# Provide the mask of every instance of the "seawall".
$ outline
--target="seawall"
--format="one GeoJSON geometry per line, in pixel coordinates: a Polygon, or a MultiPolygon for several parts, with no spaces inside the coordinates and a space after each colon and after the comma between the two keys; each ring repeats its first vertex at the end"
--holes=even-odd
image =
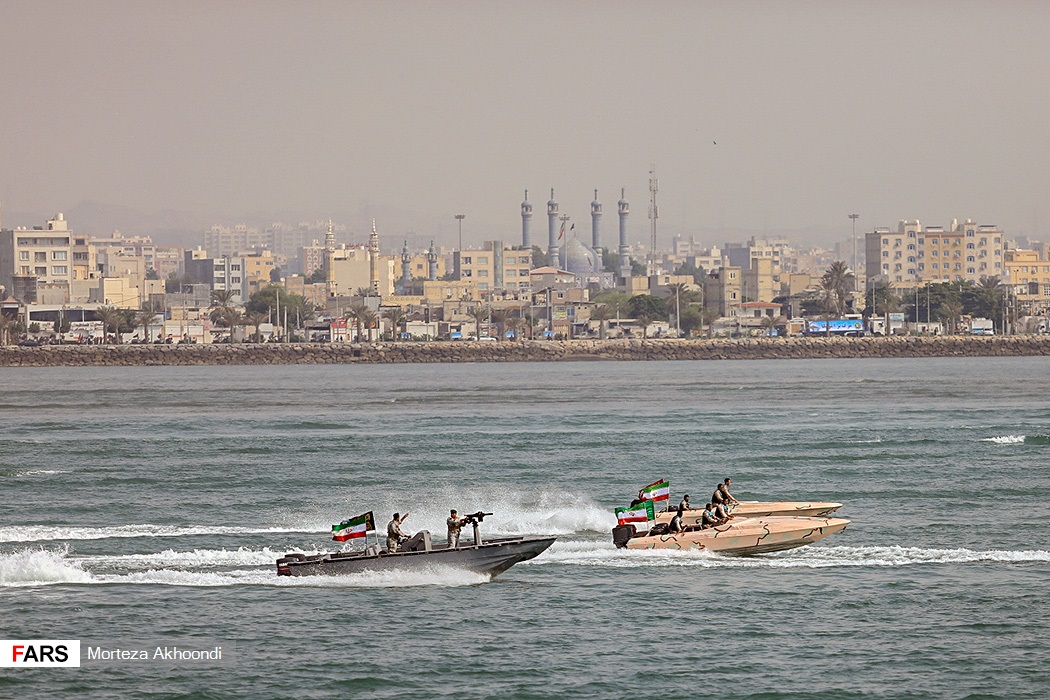
{"type": "Polygon", "coordinates": [[[622,361],[673,360],[888,358],[1031,356],[1050,355],[1050,336],[964,337],[922,337],[818,338],[812,337],[727,339],[656,339],[495,342],[432,342],[331,344],[156,345],[0,347],[0,367],[236,365],[508,362],[615,360],[622,361]]]}

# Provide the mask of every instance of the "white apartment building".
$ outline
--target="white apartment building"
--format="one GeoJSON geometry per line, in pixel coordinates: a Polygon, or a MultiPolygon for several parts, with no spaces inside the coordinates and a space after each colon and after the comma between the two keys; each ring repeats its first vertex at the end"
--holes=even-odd
{"type": "Polygon", "coordinates": [[[1005,273],[1004,262],[1005,238],[1002,230],[994,225],[979,225],[968,219],[963,223],[953,220],[950,227],[934,226],[923,227],[919,220],[901,221],[896,232],[883,228],[865,234],[866,275],[869,281],[884,280],[895,288],[909,288],[928,283],[941,283],[958,280],[979,281],[982,277],[1001,276],[1005,273]]]}

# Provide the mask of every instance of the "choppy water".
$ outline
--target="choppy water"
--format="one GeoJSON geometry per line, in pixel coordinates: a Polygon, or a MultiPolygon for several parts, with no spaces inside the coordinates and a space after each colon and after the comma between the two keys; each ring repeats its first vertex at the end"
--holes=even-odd
{"type": "Polygon", "coordinates": [[[87,662],[79,669],[0,670],[0,697],[362,697],[475,698],[619,697],[629,692],[666,697],[833,698],[1046,697],[1050,684],[1050,541],[1049,536],[1050,358],[400,366],[0,369],[0,638],[72,638],[107,648],[223,646],[229,658],[211,666],[87,662]],[[675,493],[705,497],[723,476],[732,476],[738,497],[842,500],[850,529],[810,548],[749,559],[725,559],[703,554],[617,551],[611,545],[612,506],[624,504],[642,484],[667,476],[675,493]],[[412,512],[406,526],[440,533],[447,508],[494,511],[486,532],[560,535],[553,549],[495,579],[451,570],[315,579],[277,579],[272,562],[283,552],[330,550],[330,524],[372,508],[382,524],[394,510],[412,512]]]}

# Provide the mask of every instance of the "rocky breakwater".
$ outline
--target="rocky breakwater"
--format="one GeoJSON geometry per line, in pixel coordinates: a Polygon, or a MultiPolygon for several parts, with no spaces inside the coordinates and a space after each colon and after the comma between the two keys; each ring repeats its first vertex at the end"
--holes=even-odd
{"type": "Polygon", "coordinates": [[[809,337],[745,339],[655,339],[494,342],[438,342],[321,344],[165,345],[0,347],[0,366],[13,367],[78,366],[138,366],[409,363],[522,362],[609,360],[629,361],[656,360],[776,359],[1033,356],[1050,355],[1050,336],[967,337],[951,336],[944,337],[836,338],[809,337]]]}

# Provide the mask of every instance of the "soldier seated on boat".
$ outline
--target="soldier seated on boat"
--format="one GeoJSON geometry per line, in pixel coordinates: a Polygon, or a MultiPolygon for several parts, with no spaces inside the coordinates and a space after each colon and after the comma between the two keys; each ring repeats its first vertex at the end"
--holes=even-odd
{"type": "Polygon", "coordinates": [[[713,503],[707,503],[705,509],[701,515],[700,526],[701,529],[706,529],[721,524],[717,517],[713,511],[713,503]]]}
{"type": "Polygon", "coordinates": [[[740,502],[730,493],[729,488],[731,484],[731,478],[725,478],[723,483],[720,487],[723,495],[725,505],[735,505],[740,502]]]}
{"type": "Polygon", "coordinates": [[[401,523],[408,517],[408,513],[401,517],[398,513],[394,513],[393,518],[388,525],[387,532],[388,532],[386,542],[388,551],[392,553],[398,551],[399,545],[410,537],[401,530],[401,523]]]}
{"type": "Polygon", "coordinates": [[[632,501],[630,505],[632,508],[642,503],[646,500],[644,497],[644,490],[639,490],[637,498],[632,501]]]}
{"type": "Polygon", "coordinates": [[[447,533],[448,549],[457,549],[462,527],[468,522],[466,518],[459,518],[456,508],[450,511],[450,516],[447,520],[447,533]]]}
{"type": "Polygon", "coordinates": [[[682,518],[684,510],[680,505],[676,513],[672,518],[668,526],[668,533],[680,533],[684,532],[684,526],[682,522],[682,518]]]}
{"type": "Polygon", "coordinates": [[[679,505],[679,511],[687,510],[691,510],[692,507],[689,501],[690,497],[689,494],[685,494],[682,500],[679,505]]]}
{"type": "Polygon", "coordinates": [[[722,524],[728,522],[732,516],[729,515],[728,507],[724,504],[720,503],[721,504],[713,504],[713,508],[712,511],[715,517],[720,521],[719,524],[722,524]]]}

